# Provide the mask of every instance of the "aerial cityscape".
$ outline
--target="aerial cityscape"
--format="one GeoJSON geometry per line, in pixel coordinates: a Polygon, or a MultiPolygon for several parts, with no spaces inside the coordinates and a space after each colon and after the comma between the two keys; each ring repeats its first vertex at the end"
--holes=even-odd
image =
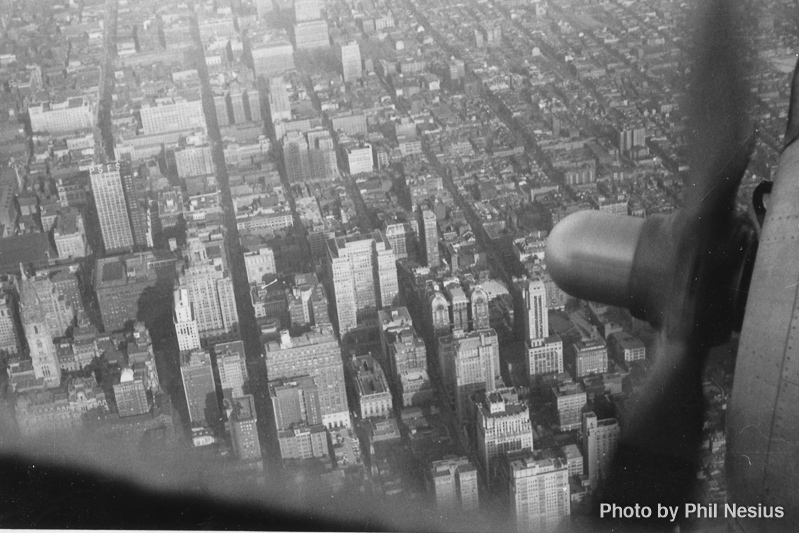
{"type": "MultiPolygon", "coordinates": [[[[577,299],[558,289],[546,267],[547,237],[555,224],[574,212],[592,209],[636,218],[671,213],[683,206],[683,177],[690,170],[683,99],[690,74],[691,8],[673,0],[0,0],[0,446],[22,443],[106,467],[112,463],[157,489],[181,486],[212,495],[243,495],[266,505],[281,498],[326,517],[368,502],[388,523],[373,527],[550,532],[587,513],[592,493],[606,476],[632,403],[641,392],[658,353],[658,332],[625,309],[577,299]]],[[[788,0],[745,2],[751,15],[745,55],[759,136],[739,192],[739,205],[745,210],[757,185],[776,171],[799,37],[799,10],[788,0]]],[[[725,504],[725,415],[733,380],[737,339],[713,350],[702,378],[706,409],[696,505],[725,504]]]]}

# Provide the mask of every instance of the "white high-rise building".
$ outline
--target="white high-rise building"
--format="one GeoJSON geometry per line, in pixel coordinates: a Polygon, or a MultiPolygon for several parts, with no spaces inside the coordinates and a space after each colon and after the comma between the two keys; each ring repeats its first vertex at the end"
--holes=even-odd
{"type": "Polygon", "coordinates": [[[345,82],[349,82],[361,78],[362,74],[361,55],[359,46],[357,42],[354,41],[340,46],[340,57],[342,72],[342,77],[345,82]]]}
{"type": "Polygon", "coordinates": [[[132,250],[134,243],[120,171],[120,162],[90,166],[91,184],[104,245],[107,252],[113,251],[132,250]]]}
{"type": "Polygon", "coordinates": [[[347,170],[352,176],[362,173],[368,173],[374,171],[374,161],[372,147],[370,143],[360,143],[360,144],[348,146],[344,149],[344,156],[347,170]]]}
{"type": "Polygon", "coordinates": [[[609,474],[613,457],[618,447],[620,438],[620,427],[617,420],[613,418],[598,420],[594,412],[587,412],[582,415],[583,454],[590,482],[592,489],[596,488],[600,481],[609,474]]]}
{"type": "Polygon", "coordinates": [[[365,310],[374,310],[392,304],[398,292],[396,260],[388,242],[378,230],[371,234],[355,235],[334,238],[328,241],[328,264],[337,313],[339,329],[339,334],[344,334],[357,326],[358,313],[365,310]]]}
{"type": "Polygon", "coordinates": [[[440,260],[438,242],[438,232],[437,219],[434,213],[428,209],[421,209],[419,213],[420,224],[419,231],[421,243],[425,254],[425,260],[428,267],[433,268],[440,265],[440,260]]]}
{"type": "Polygon", "coordinates": [[[228,272],[220,261],[214,261],[208,258],[205,248],[198,238],[190,238],[188,244],[188,254],[189,259],[180,276],[180,287],[187,290],[197,324],[200,338],[209,338],[238,331],[238,317],[232,280],[228,272]]]}
{"type": "Polygon", "coordinates": [[[466,333],[461,330],[454,330],[452,335],[439,338],[438,356],[444,384],[456,396],[456,409],[459,419],[463,422],[473,419],[473,409],[471,396],[478,391],[493,391],[500,374],[499,342],[496,331],[490,328],[466,333]]]}
{"type": "Polygon", "coordinates": [[[179,288],[174,291],[174,323],[178,341],[179,349],[181,352],[200,348],[201,346],[197,322],[194,317],[192,305],[189,299],[188,289],[184,288],[179,288]]]}
{"type": "Polygon", "coordinates": [[[478,451],[483,470],[487,479],[491,482],[495,479],[503,456],[509,452],[533,449],[533,431],[528,408],[524,402],[519,400],[518,395],[514,388],[503,388],[492,392],[487,392],[481,396],[480,401],[476,406],[477,416],[477,437],[478,451]]]}
{"type": "Polygon", "coordinates": [[[508,486],[509,505],[516,524],[516,530],[520,533],[527,533],[532,531],[544,533],[554,533],[563,520],[568,520],[571,511],[570,500],[569,472],[567,464],[559,459],[545,458],[528,451],[509,455],[504,466],[505,479],[508,486]]]}
{"type": "Polygon", "coordinates": [[[296,50],[309,50],[330,47],[329,30],[327,22],[323,20],[311,20],[313,21],[297,22],[294,26],[294,38],[296,50]]]}
{"type": "Polygon", "coordinates": [[[535,278],[528,281],[525,287],[524,294],[525,307],[526,311],[525,334],[525,338],[531,345],[542,344],[544,339],[549,336],[548,312],[545,286],[542,280],[535,278]]]}

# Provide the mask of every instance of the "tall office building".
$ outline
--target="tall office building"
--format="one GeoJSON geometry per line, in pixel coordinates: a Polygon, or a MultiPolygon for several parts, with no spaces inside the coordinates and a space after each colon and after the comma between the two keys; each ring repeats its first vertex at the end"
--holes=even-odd
{"type": "Polygon", "coordinates": [[[527,362],[529,375],[534,376],[546,374],[563,372],[563,342],[558,334],[549,335],[547,295],[544,281],[539,278],[530,278],[525,284],[523,289],[525,320],[525,337],[528,354],[527,362]]]}
{"type": "Polygon", "coordinates": [[[545,458],[535,452],[524,451],[509,455],[505,461],[503,471],[511,512],[516,524],[516,530],[520,533],[535,532],[554,533],[562,521],[567,520],[570,514],[570,487],[568,477],[568,467],[561,459],[545,458]]]}
{"type": "Polygon", "coordinates": [[[581,383],[562,383],[552,389],[552,394],[555,400],[555,404],[557,411],[559,427],[561,431],[570,431],[580,427],[581,421],[582,411],[587,402],[587,394],[584,387],[581,383]]]}
{"type": "Polygon", "coordinates": [[[291,337],[287,331],[281,331],[281,341],[266,343],[265,348],[267,372],[271,379],[292,378],[297,376],[308,375],[312,377],[318,389],[323,424],[327,427],[350,426],[349,409],[347,400],[340,346],[331,328],[327,327],[320,327],[299,337],[291,337]]]}
{"type": "Polygon", "coordinates": [[[196,238],[189,238],[187,260],[180,276],[180,287],[188,290],[189,300],[192,305],[200,337],[204,339],[221,336],[238,331],[238,313],[230,275],[220,260],[214,260],[208,257],[206,247],[196,238]]]}
{"type": "Polygon", "coordinates": [[[288,378],[271,381],[268,383],[277,430],[287,430],[297,426],[305,425],[312,426],[322,424],[322,416],[318,388],[314,379],[307,375],[294,378],[288,378]]]}
{"type": "Polygon", "coordinates": [[[456,279],[449,282],[445,281],[445,291],[449,300],[451,316],[451,322],[453,330],[469,331],[469,302],[460,284],[456,279]]]}
{"type": "Polygon", "coordinates": [[[339,57],[341,62],[342,74],[344,82],[349,82],[361,78],[362,74],[361,55],[359,45],[354,41],[347,44],[341,44],[339,57]]]}
{"type": "Polygon", "coordinates": [[[310,165],[307,140],[301,131],[289,131],[284,136],[282,140],[282,146],[284,163],[288,182],[292,184],[308,181],[310,176],[310,165]]]}
{"type": "Polygon", "coordinates": [[[478,285],[474,287],[470,296],[471,326],[473,330],[485,329],[490,327],[490,321],[489,300],[488,295],[484,289],[478,285]]]}
{"type": "Polygon", "coordinates": [[[537,343],[531,347],[528,343],[527,349],[528,353],[528,369],[530,376],[534,376],[553,373],[560,373],[564,371],[563,360],[563,343],[561,338],[558,334],[554,334],[544,339],[542,343],[537,343]]]}
{"type": "Polygon", "coordinates": [[[179,350],[182,352],[201,348],[201,346],[197,322],[195,318],[192,305],[189,300],[188,289],[184,288],[179,288],[174,290],[174,308],[173,317],[178,343],[179,350]]]}
{"type": "Polygon", "coordinates": [[[430,300],[429,307],[431,315],[431,321],[435,336],[446,335],[450,333],[451,329],[449,302],[445,296],[437,290],[430,295],[430,300]]]}
{"type": "Polygon", "coordinates": [[[65,293],[67,289],[59,284],[54,283],[50,276],[45,270],[27,279],[27,286],[35,290],[39,307],[44,314],[44,318],[48,326],[49,331],[53,338],[63,337],[67,334],[67,330],[72,326],[77,316],[77,311],[69,297],[65,293]]]}
{"type": "Polygon", "coordinates": [[[512,388],[502,388],[492,392],[487,392],[480,395],[476,405],[477,419],[477,435],[478,453],[486,479],[492,482],[496,479],[502,458],[509,452],[533,449],[533,431],[528,408],[525,402],[519,400],[517,392],[512,388]]]}
{"type": "Polygon", "coordinates": [[[524,296],[526,317],[525,326],[525,339],[532,345],[542,343],[545,338],[549,336],[548,310],[545,286],[542,280],[536,278],[528,280],[524,290],[524,296]]]}
{"type": "Polygon", "coordinates": [[[149,411],[149,405],[143,380],[135,377],[134,370],[130,368],[124,368],[121,373],[120,382],[113,386],[114,394],[118,412],[120,417],[134,416],[144,414],[149,411]]]}
{"type": "Polygon", "coordinates": [[[244,101],[248,119],[252,122],[260,123],[263,119],[261,105],[261,95],[259,90],[255,87],[251,87],[246,90],[244,101]]]}
{"type": "Polygon", "coordinates": [[[0,293],[0,354],[7,355],[17,354],[19,351],[19,342],[15,320],[15,312],[12,297],[8,294],[0,293]]]}
{"type": "Polygon", "coordinates": [[[130,162],[124,161],[120,165],[120,171],[125,199],[134,245],[140,248],[145,248],[148,246],[147,235],[147,217],[146,208],[139,199],[139,195],[136,187],[143,185],[144,180],[141,177],[138,170],[132,170],[130,162]]]}
{"type": "Polygon", "coordinates": [[[220,379],[220,383],[223,395],[233,397],[239,397],[244,396],[244,385],[248,379],[248,375],[244,350],[243,342],[239,340],[225,343],[218,343],[213,347],[220,379]]]}
{"type": "Polygon", "coordinates": [[[189,411],[189,415],[192,425],[213,425],[217,423],[219,417],[218,404],[210,354],[204,350],[194,350],[194,351],[182,354],[180,368],[183,385],[189,411]]]}
{"type": "Polygon", "coordinates": [[[46,311],[40,300],[33,282],[25,273],[23,268],[19,288],[19,304],[21,323],[28,345],[35,378],[43,379],[46,387],[58,387],[61,382],[61,370],[58,360],[56,348],[53,342],[53,336],[48,323],[46,311]]]}
{"type": "Polygon", "coordinates": [[[472,512],[479,510],[478,478],[476,468],[472,465],[467,457],[454,457],[433,462],[431,466],[431,474],[436,506],[440,511],[472,512]]]}
{"type": "Polygon", "coordinates": [[[456,398],[456,409],[461,422],[472,421],[473,415],[471,396],[478,391],[493,391],[500,376],[499,369],[499,345],[496,331],[490,328],[467,333],[457,330],[452,335],[439,338],[438,355],[444,383],[450,391],[454,393],[456,398]]]}
{"type": "Polygon", "coordinates": [[[257,417],[254,404],[254,397],[250,394],[234,397],[230,401],[231,411],[229,417],[232,446],[238,458],[243,461],[253,461],[261,458],[261,450],[257,427],[257,417]]]}
{"type": "MultiPolygon", "coordinates": [[[[363,173],[371,173],[374,169],[374,154],[371,144],[362,142],[348,145],[342,148],[342,154],[347,172],[354,176],[363,173]]],[[[333,119],[334,127],[335,129],[335,119],[333,119]]]]}
{"type": "Polygon", "coordinates": [[[249,119],[246,107],[248,107],[248,101],[246,89],[243,89],[239,86],[233,86],[228,93],[228,113],[234,124],[240,124],[248,122],[249,119]],[[247,104],[245,104],[245,99],[247,100],[247,104]]]}
{"type": "Polygon", "coordinates": [[[105,249],[108,252],[132,250],[134,243],[120,171],[120,162],[90,166],[91,184],[105,249]]]}
{"type": "Polygon", "coordinates": [[[382,307],[392,305],[398,293],[396,261],[390,245],[381,232],[375,231],[371,234],[362,234],[336,238],[328,240],[328,265],[337,314],[340,336],[357,327],[358,317],[361,312],[370,312],[382,307]]]}
{"type": "Polygon", "coordinates": [[[608,368],[608,351],[604,341],[601,337],[598,338],[577,341],[570,346],[570,354],[572,358],[575,379],[587,376],[591,374],[602,374],[607,372],[608,368]]]}
{"type": "Polygon", "coordinates": [[[321,128],[309,131],[306,134],[308,149],[309,175],[308,180],[315,182],[324,182],[331,181],[338,176],[338,165],[336,153],[335,144],[329,132],[321,128]]]}
{"type": "Polygon", "coordinates": [[[601,480],[606,478],[610,472],[611,463],[619,444],[620,436],[620,427],[617,420],[613,418],[598,420],[596,415],[592,412],[587,412],[582,415],[582,438],[583,456],[586,462],[587,473],[592,489],[596,488],[601,480]]]}
{"type": "Polygon", "coordinates": [[[437,220],[435,215],[430,209],[421,209],[419,212],[419,224],[421,243],[425,256],[425,262],[428,267],[433,268],[440,265],[440,260],[438,244],[438,233],[437,220]]]}
{"type": "Polygon", "coordinates": [[[386,222],[383,229],[385,235],[394,251],[396,259],[400,260],[408,257],[413,248],[412,241],[414,233],[410,223],[397,221],[393,223],[386,222]]]}

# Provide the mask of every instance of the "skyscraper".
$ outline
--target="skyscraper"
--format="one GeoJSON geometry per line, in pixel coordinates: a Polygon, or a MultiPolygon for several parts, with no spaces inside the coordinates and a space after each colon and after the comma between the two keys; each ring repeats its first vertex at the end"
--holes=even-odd
{"type": "Polygon", "coordinates": [[[289,131],[283,136],[282,143],[283,157],[287,178],[290,184],[301,183],[309,180],[310,176],[310,165],[308,145],[307,140],[301,131],[289,131]]]}
{"type": "Polygon", "coordinates": [[[19,302],[22,327],[27,341],[35,377],[43,379],[46,387],[58,387],[61,382],[61,369],[58,361],[56,349],[47,319],[45,310],[42,305],[33,282],[25,273],[23,268],[19,288],[19,302]]]}
{"type": "Polygon", "coordinates": [[[324,181],[322,182],[330,181],[336,178],[338,174],[338,166],[336,154],[335,144],[329,132],[323,129],[317,129],[306,132],[308,148],[309,173],[308,180],[315,182],[324,181]]]}
{"type": "Polygon", "coordinates": [[[519,399],[514,388],[503,388],[492,392],[487,392],[479,396],[479,401],[476,406],[477,414],[477,441],[479,457],[486,477],[490,483],[495,479],[503,456],[507,453],[513,451],[533,449],[533,431],[527,405],[519,399]]]}
{"type": "Polygon", "coordinates": [[[449,303],[446,297],[437,290],[430,296],[429,308],[431,313],[431,321],[433,326],[434,334],[437,336],[449,334],[451,330],[450,323],[449,303]]]}
{"type": "Polygon", "coordinates": [[[243,341],[236,341],[216,344],[213,349],[216,359],[222,392],[225,396],[238,397],[244,396],[244,385],[247,381],[248,377],[243,341]]]}
{"type": "Polygon", "coordinates": [[[120,162],[90,166],[91,184],[104,245],[107,252],[132,250],[134,243],[120,171],[120,162]]]}
{"type": "Polygon", "coordinates": [[[543,281],[537,278],[529,280],[525,286],[524,297],[526,314],[525,329],[525,339],[532,344],[537,344],[542,343],[545,338],[549,336],[549,332],[548,313],[545,287],[543,281]]]}
{"type": "Polygon", "coordinates": [[[504,477],[507,488],[508,502],[519,533],[534,531],[544,533],[553,533],[562,521],[570,515],[570,488],[568,478],[568,467],[561,459],[545,458],[531,451],[524,451],[509,455],[504,464],[504,477]]]}
{"type": "Polygon", "coordinates": [[[435,215],[430,209],[421,209],[419,212],[420,223],[419,225],[422,248],[425,254],[425,262],[428,267],[433,268],[440,265],[440,261],[438,245],[438,235],[437,220],[435,215]]]}
{"type": "Polygon", "coordinates": [[[328,265],[337,314],[340,336],[357,326],[359,313],[370,312],[382,307],[391,306],[398,293],[396,261],[390,245],[381,232],[376,231],[371,234],[352,235],[328,240],[328,265]]]}
{"type": "Polygon", "coordinates": [[[173,316],[178,342],[180,352],[201,348],[197,322],[195,318],[191,302],[189,300],[188,289],[184,288],[179,288],[174,290],[174,312],[173,316]]]}
{"type": "Polygon", "coordinates": [[[340,58],[343,78],[344,82],[349,82],[361,78],[362,72],[360,47],[357,42],[354,41],[347,44],[342,44],[340,47],[340,58]]]}
{"type": "Polygon", "coordinates": [[[609,474],[612,460],[618,446],[620,437],[620,426],[615,418],[598,420],[596,415],[592,412],[587,412],[582,415],[583,453],[592,490],[596,488],[600,481],[609,474]]]}
{"type": "Polygon", "coordinates": [[[139,195],[137,189],[137,182],[143,182],[138,170],[132,170],[130,162],[124,161],[120,165],[120,172],[128,215],[133,238],[134,245],[140,248],[146,248],[148,244],[147,241],[147,217],[146,208],[139,200],[139,195]]]}
{"type": "Polygon", "coordinates": [[[210,355],[207,351],[201,350],[194,351],[182,354],[180,367],[182,380],[189,411],[189,415],[192,425],[212,425],[217,423],[219,415],[215,386],[210,355]]]}
{"type": "Polygon", "coordinates": [[[254,398],[251,394],[238,397],[235,397],[230,400],[231,411],[229,416],[231,431],[231,436],[232,446],[235,451],[237,457],[241,460],[246,461],[257,460],[261,458],[261,451],[257,428],[257,418],[254,403],[254,398]]]}
{"type": "Polygon", "coordinates": [[[329,427],[350,426],[349,411],[347,400],[340,346],[331,328],[327,326],[318,328],[299,337],[291,337],[288,331],[281,331],[281,342],[268,342],[265,346],[267,372],[271,379],[292,378],[297,376],[308,375],[312,377],[319,391],[319,399],[323,425],[329,427]]]}
{"type": "Polygon", "coordinates": [[[13,303],[11,296],[7,294],[0,294],[0,354],[6,355],[19,353],[19,341],[14,318],[15,314],[13,303]]]}
{"type": "Polygon", "coordinates": [[[563,372],[563,343],[558,334],[549,335],[548,309],[545,282],[539,278],[531,278],[525,282],[523,289],[525,320],[525,336],[528,355],[528,371],[531,377],[549,373],[558,373],[563,372]]]}
{"type": "Polygon", "coordinates": [[[238,328],[238,315],[232,283],[229,272],[225,269],[222,260],[214,260],[208,257],[206,248],[198,238],[189,238],[187,258],[180,277],[180,288],[187,289],[201,339],[217,337],[236,332],[238,328]]]}
{"type": "Polygon", "coordinates": [[[599,374],[606,373],[608,369],[608,351],[604,341],[601,337],[598,338],[581,340],[572,344],[570,350],[570,354],[573,358],[574,377],[577,379],[592,374],[599,374]]]}
{"type": "Polygon", "coordinates": [[[490,327],[489,299],[485,290],[478,286],[474,287],[470,296],[470,300],[471,322],[473,330],[484,329],[490,327]]]}
{"type": "Polygon", "coordinates": [[[494,391],[499,374],[499,344],[496,332],[491,328],[465,333],[457,329],[453,335],[439,338],[439,358],[442,371],[442,379],[449,390],[456,395],[456,409],[460,420],[464,422],[471,420],[473,411],[471,407],[471,395],[479,391],[494,391]]]}

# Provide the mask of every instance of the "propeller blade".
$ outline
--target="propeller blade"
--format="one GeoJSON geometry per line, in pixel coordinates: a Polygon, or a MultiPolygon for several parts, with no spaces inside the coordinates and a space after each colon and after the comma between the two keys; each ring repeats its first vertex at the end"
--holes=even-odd
{"type": "Polygon", "coordinates": [[[690,174],[685,181],[685,209],[691,214],[707,209],[708,203],[715,208],[730,207],[754,146],[753,126],[748,115],[750,95],[747,85],[742,57],[746,48],[741,29],[740,7],[728,0],[713,0],[699,3],[697,17],[699,29],[694,34],[690,82],[684,105],[688,130],[690,174]]]}

